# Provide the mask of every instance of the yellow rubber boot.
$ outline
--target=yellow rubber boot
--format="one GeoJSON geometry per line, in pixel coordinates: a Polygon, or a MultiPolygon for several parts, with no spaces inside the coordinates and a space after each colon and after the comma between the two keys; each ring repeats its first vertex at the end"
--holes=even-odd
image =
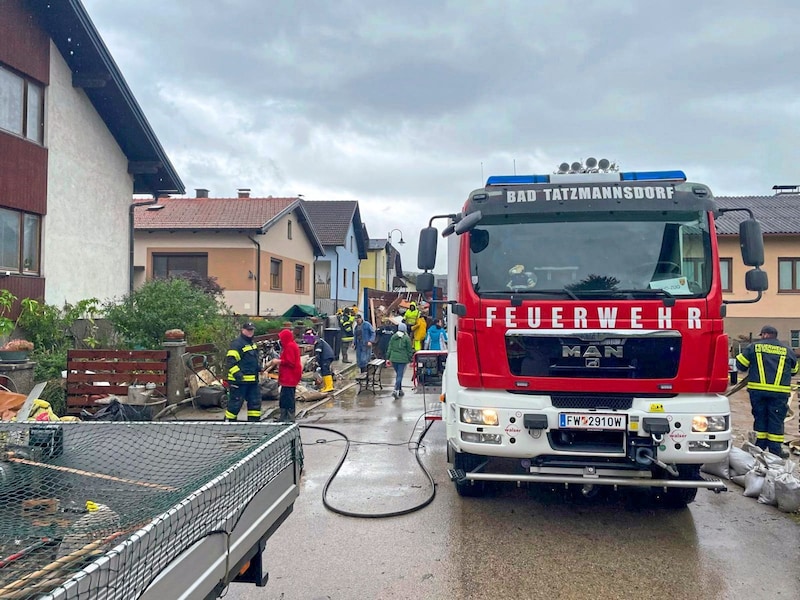
{"type": "Polygon", "coordinates": [[[334,390],[333,379],[332,375],[324,375],[323,378],[323,386],[319,391],[325,393],[330,392],[334,390]]]}

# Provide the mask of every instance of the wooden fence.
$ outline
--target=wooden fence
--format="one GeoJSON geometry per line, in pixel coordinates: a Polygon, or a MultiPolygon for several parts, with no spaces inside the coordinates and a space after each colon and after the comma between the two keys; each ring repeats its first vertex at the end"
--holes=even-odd
{"type": "Polygon", "coordinates": [[[66,388],[67,414],[79,414],[84,409],[92,410],[97,408],[95,400],[112,394],[122,396],[127,396],[129,385],[144,385],[154,383],[159,394],[166,394],[168,352],[164,350],[69,350],[68,354],[66,388]]]}
{"type": "MultiPolygon", "coordinates": [[[[180,386],[185,386],[188,373],[182,360],[173,369],[169,368],[169,353],[175,349],[165,350],[68,350],[66,390],[67,414],[78,415],[85,409],[93,411],[100,407],[96,400],[110,395],[127,396],[128,386],[155,383],[156,395],[166,395],[169,381],[174,377],[180,381],[180,386]]],[[[214,344],[186,346],[183,352],[191,356],[190,366],[197,372],[203,367],[204,357],[206,361],[218,350],[214,344]]],[[[254,337],[255,342],[277,341],[278,335],[271,333],[254,337]]],[[[216,365],[208,361],[218,378],[225,379],[224,365],[216,365]]]]}

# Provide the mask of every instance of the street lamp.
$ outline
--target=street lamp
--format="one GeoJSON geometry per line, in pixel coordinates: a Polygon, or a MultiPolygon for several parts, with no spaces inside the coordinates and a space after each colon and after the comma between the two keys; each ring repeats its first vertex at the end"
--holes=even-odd
{"type": "Polygon", "coordinates": [[[390,243],[391,241],[391,237],[394,232],[399,232],[400,234],[400,238],[399,245],[403,245],[406,243],[403,239],[403,234],[401,230],[397,229],[393,229],[388,233],[387,238],[390,243]]]}
{"type": "MultiPolygon", "coordinates": [[[[392,282],[390,281],[391,259],[391,252],[387,250],[387,268],[386,275],[387,291],[391,291],[392,287],[392,282]]],[[[401,230],[395,228],[390,231],[387,235],[387,240],[390,246],[391,244],[391,238],[393,233],[396,232],[400,233],[400,238],[399,245],[404,245],[403,234],[401,230]]]]}

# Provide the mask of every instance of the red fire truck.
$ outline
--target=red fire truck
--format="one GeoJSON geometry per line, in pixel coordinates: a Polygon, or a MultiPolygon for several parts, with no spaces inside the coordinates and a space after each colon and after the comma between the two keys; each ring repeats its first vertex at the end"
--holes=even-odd
{"type": "Polygon", "coordinates": [[[602,485],[650,487],[665,503],[682,506],[694,500],[698,488],[724,489],[723,482],[702,478],[699,465],[725,460],[732,442],[730,412],[727,396],[729,344],[723,327],[726,305],[735,301],[723,299],[715,221],[731,210],[749,213],[740,225],[741,254],[747,267],[745,287],[756,294],[743,302],[757,302],[767,286],[761,228],[748,209],[720,209],[706,185],[688,182],[682,171],[621,172],[606,160],[587,159],[585,163],[562,164],[556,174],[489,177],[484,188],[471,192],[460,214],[435,215],[420,235],[418,291],[432,288],[438,233],[432,222],[442,217],[448,221],[442,234],[448,239],[448,334],[451,341],[442,384],[443,416],[446,426],[451,477],[461,496],[482,496],[489,482],[538,482],[580,485],[587,495],[602,485]]]}

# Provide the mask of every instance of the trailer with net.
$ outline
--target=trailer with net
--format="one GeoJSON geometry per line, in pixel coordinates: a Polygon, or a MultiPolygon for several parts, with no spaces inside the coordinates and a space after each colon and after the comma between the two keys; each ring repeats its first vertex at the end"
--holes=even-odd
{"type": "Polygon", "coordinates": [[[268,539],[290,514],[297,495],[303,455],[298,427],[293,424],[180,422],[4,423],[0,423],[0,598],[69,600],[202,599],[219,597],[231,582],[244,582],[262,586],[268,581],[261,559],[268,539]]]}

